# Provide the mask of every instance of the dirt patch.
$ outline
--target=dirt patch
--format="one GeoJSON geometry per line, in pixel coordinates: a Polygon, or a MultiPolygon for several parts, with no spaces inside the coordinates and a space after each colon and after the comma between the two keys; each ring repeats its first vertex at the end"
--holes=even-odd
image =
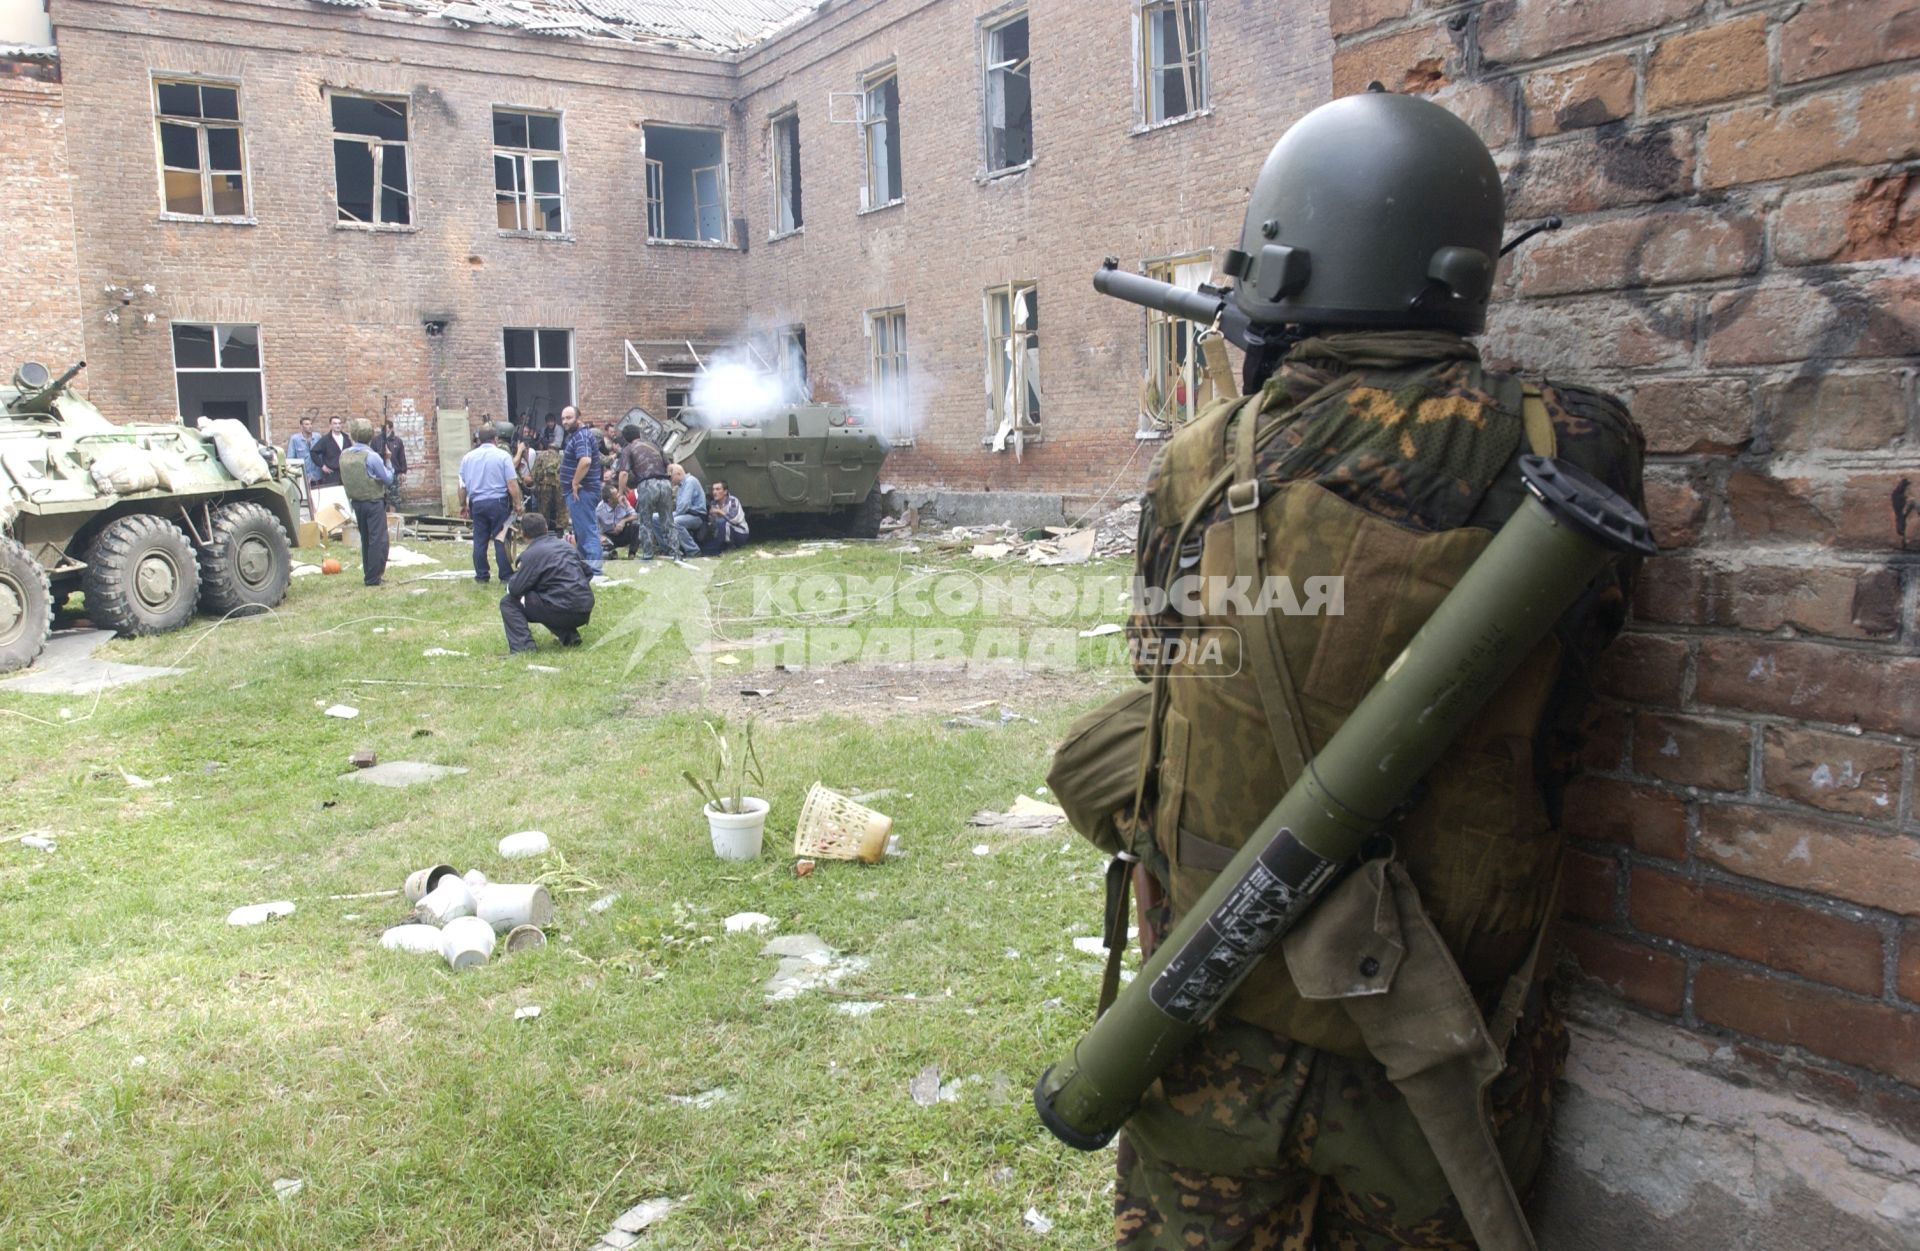
{"type": "Polygon", "coordinates": [[[998,719],[998,710],[1030,716],[1064,705],[1077,705],[1121,690],[1132,678],[1117,672],[1023,670],[1010,665],[973,665],[948,668],[839,665],[821,669],[745,669],[736,676],[717,663],[709,683],[691,677],[638,688],[629,709],[634,716],[650,716],[669,711],[709,710],[729,717],[755,715],[772,722],[792,722],[834,713],[874,721],[900,716],[970,717],[990,723],[998,719]]]}

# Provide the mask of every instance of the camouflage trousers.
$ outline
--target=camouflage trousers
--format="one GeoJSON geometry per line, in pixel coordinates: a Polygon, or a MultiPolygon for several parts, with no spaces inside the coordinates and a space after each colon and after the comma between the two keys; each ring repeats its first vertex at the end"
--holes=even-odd
{"type": "MultiPolygon", "coordinates": [[[[1379,1063],[1320,1052],[1235,1019],[1222,1017],[1165,1071],[1124,1131],[1119,1148],[1115,1246],[1123,1251],[1474,1251],[1474,1241],[1435,1156],[1379,1063]]],[[[1565,1026],[1537,990],[1488,1095],[1493,1128],[1517,1191],[1526,1196],[1537,1170],[1551,1114],[1552,1088],[1567,1055],[1565,1026]]]]}

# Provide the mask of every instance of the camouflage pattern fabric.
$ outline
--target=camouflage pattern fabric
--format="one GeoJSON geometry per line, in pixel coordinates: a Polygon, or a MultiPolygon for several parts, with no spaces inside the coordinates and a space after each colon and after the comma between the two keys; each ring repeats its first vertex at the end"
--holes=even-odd
{"type": "MultiPolygon", "coordinates": [[[[1130,1251],[1474,1251],[1475,1243],[1430,1149],[1380,1065],[1328,1055],[1223,1016],[1167,1069],[1124,1131],[1119,1144],[1115,1247],[1130,1251]]],[[[1552,1088],[1568,1049],[1564,1025],[1537,994],[1489,1094],[1491,1124],[1514,1183],[1524,1196],[1530,1189],[1551,1116],[1552,1088]]]]}
{"type": "Polygon", "coordinates": [[[538,510],[546,517],[550,532],[558,534],[567,530],[569,514],[563,503],[560,481],[561,452],[556,449],[542,449],[535,453],[530,480],[538,502],[538,510]]]}

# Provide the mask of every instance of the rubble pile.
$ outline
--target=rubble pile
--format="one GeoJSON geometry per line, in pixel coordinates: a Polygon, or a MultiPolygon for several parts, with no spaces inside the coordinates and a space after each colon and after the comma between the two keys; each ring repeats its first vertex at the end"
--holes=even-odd
{"type": "Polygon", "coordinates": [[[916,525],[906,521],[883,528],[883,535],[901,542],[930,539],[935,549],[953,554],[964,551],[977,558],[993,560],[1023,560],[1029,564],[1045,566],[1080,564],[1094,558],[1127,557],[1134,551],[1141,507],[1136,497],[1095,518],[1089,513],[1075,526],[1048,526],[1022,530],[1010,523],[947,527],[927,535],[916,535],[916,525]]]}
{"type": "Polygon", "coordinates": [[[413,871],[404,882],[403,894],[412,907],[406,921],[383,932],[380,942],[385,949],[440,955],[456,972],[479,966],[491,958],[502,935],[507,953],[545,946],[545,928],[553,919],[553,899],[545,886],[535,883],[493,883],[477,868],[463,874],[447,863],[413,871]]]}

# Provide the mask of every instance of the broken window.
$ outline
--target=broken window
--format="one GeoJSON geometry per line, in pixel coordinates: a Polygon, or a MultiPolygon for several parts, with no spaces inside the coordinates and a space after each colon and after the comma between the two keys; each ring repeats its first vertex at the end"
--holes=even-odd
{"type": "Polygon", "coordinates": [[[899,94],[897,73],[890,71],[865,83],[862,99],[861,120],[864,148],[865,180],[862,209],[883,206],[903,199],[899,125],[899,94]]]}
{"type": "Polygon", "coordinates": [[[806,335],[804,325],[793,325],[781,329],[776,335],[776,371],[788,402],[801,403],[810,401],[811,393],[807,363],[806,335]]]}
{"type": "Polygon", "coordinates": [[[665,395],[665,403],[668,420],[686,424],[692,404],[691,388],[666,388],[665,395]]]}
{"type": "Polygon", "coordinates": [[[264,397],[258,325],[244,324],[196,324],[176,322],[171,325],[178,413],[189,424],[203,416],[213,419],[229,418],[241,421],[258,438],[264,437],[264,397]]]}
{"type": "Polygon", "coordinates": [[[242,127],[238,111],[238,86],[206,82],[158,80],[154,83],[164,211],[174,215],[212,219],[245,219],[248,213],[242,127]]]}
{"type": "Polygon", "coordinates": [[[558,234],[565,230],[564,179],[560,115],[495,108],[493,112],[493,156],[496,191],[497,225],[503,230],[558,234]]]}
{"type": "Polygon", "coordinates": [[[646,154],[646,196],[649,240],[725,242],[726,186],[724,162],[724,134],[720,131],[647,124],[643,129],[646,154]]]}
{"type": "Polygon", "coordinates": [[[1207,107],[1205,0],[1154,0],[1141,6],[1141,25],[1144,119],[1150,125],[1184,117],[1207,107]]]}
{"type": "Polygon", "coordinates": [[[1037,302],[1037,291],[1034,282],[1014,282],[988,289],[986,297],[988,407],[995,451],[1003,449],[1008,435],[1017,432],[1029,436],[1038,429],[1041,412],[1037,302]]]}
{"type": "Polygon", "coordinates": [[[987,167],[990,172],[1020,167],[1033,159],[1028,18],[1024,13],[989,29],[985,34],[987,167]]]}
{"type": "Polygon", "coordinates": [[[895,443],[910,442],[913,434],[909,415],[908,362],[906,338],[906,315],[903,307],[868,311],[867,329],[870,340],[870,404],[874,418],[883,436],[895,443]]]}
{"type": "Polygon", "coordinates": [[[575,402],[572,343],[572,330],[545,328],[504,328],[503,343],[508,409],[517,423],[525,419],[541,434],[558,421],[561,409],[575,402]]]}
{"type": "Polygon", "coordinates": [[[337,221],[365,225],[411,225],[407,102],[403,100],[334,94],[331,98],[337,211],[337,221]]]}
{"type": "MultiPolygon", "coordinates": [[[[1188,319],[1150,309],[1146,311],[1147,376],[1142,395],[1140,433],[1147,436],[1159,433],[1190,420],[1202,401],[1203,364],[1198,360],[1198,337],[1205,328],[1188,319]]],[[[1147,276],[1192,291],[1207,281],[1211,272],[1211,256],[1203,252],[1149,262],[1144,269],[1147,276]]]]}
{"type": "Polygon", "coordinates": [[[771,167],[774,196],[774,235],[783,235],[799,229],[803,225],[800,156],[797,112],[789,112],[771,120],[770,129],[771,167]]]}

